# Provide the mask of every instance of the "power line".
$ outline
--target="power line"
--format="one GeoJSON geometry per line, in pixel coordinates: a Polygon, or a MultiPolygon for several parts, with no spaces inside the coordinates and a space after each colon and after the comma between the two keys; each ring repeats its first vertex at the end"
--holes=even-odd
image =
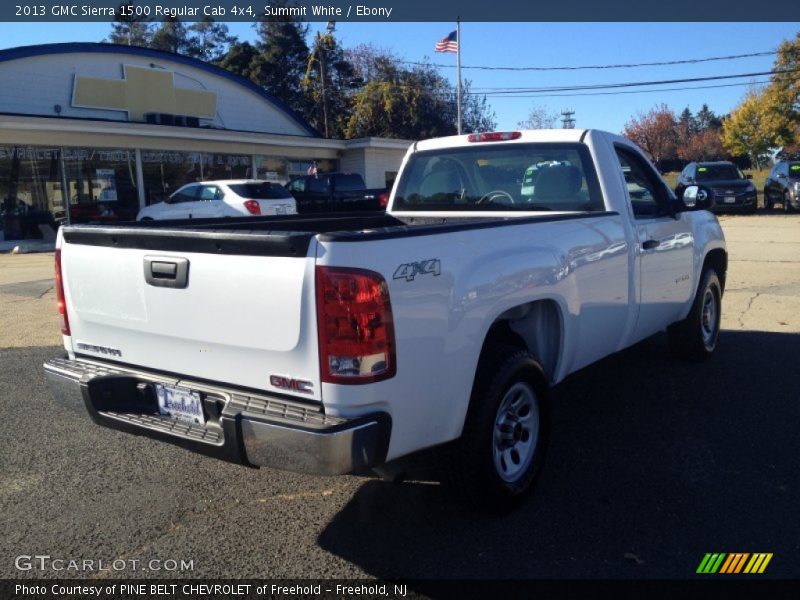
{"type": "Polygon", "coordinates": [[[625,82],[605,84],[597,84],[574,86],[555,86],[535,88],[476,88],[472,93],[495,96],[502,95],[513,95],[525,93],[540,93],[611,89],[631,87],[638,87],[673,84],[678,83],[689,83],[750,77],[755,77],[767,75],[779,75],[800,72],[800,69],[790,69],[788,70],[755,72],[730,75],[718,75],[714,76],[633,82],[625,82]]]}
{"type": "MultiPolygon", "coordinates": [[[[604,65],[537,67],[533,66],[521,67],[486,66],[468,66],[462,65],[461,69],[496,71],[560,71],[614,69],[693,64],[716,61],[721,61],[764,56],[770,56],[778,53],[774,50],[734,55],[678,60],[638,63],[628,63],[604,65]]],[[[455,65],[414,61],[397,60],[400,63],[421,66],[430,66],[440,68],[455,68],[455,65]]]]}
{"type": "MultiPolygon", "coordinates": [[[[639,90],[633,90],[602,92],[592,92],[568,94],[548,94],[526,95],[504,96],[498,96],[493,98],[500,99],[535,98],[548,97],[572,97],[589,96],[612,95],[654,93],[669,91],[684,91],[720,88],[749,86],[750,85],[767,85],[771,82],[768,79],[761,81],[756,81],[727,84],[722,84],[703,86],[694,86],[667,88],[639,90]]],[[[491,95],[489,94],[478,94],[481,95],[491,95]]]]}

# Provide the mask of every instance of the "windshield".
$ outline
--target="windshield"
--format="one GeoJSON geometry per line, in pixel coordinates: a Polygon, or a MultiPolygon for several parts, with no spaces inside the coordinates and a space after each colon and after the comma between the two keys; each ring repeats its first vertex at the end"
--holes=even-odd
{"type": "Polygon", "coordinates": [[[728,180],[746,179],[741,171],[734,164],[714,164],[712,165],[699,165],[697,169],[696,180],[699,181],[728,180]]]}
{"type": "Polygon", "coordinates": [[[261,183],[229,184],[230,189],[239,196],[244,198],[260,200],[261,199],[287,199],[292,197],[282,185],[276,183],[266,182],[261,183]]]}
{"type": "Polygon", "coordinates": [[[588,149],[582,144],[478,144],[470,147],[420,152],[410,158],[398,183],[393,211],[603,211],[604,206],[588,149]]]}
{"type": "Polygon", "coordinates": [[[788,171],[790,179],[800,179],[800,163],[790,163],[788,171]]]}

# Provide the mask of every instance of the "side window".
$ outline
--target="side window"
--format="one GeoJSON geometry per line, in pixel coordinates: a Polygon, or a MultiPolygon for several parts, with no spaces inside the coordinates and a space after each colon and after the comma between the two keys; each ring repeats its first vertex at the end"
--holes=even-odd
{"type": "Polygon", "coordinates": [[[222,200],[223,195],[220,189],[216,186],[200,186],[200,191],[199,195],[197,199],[201,201],[207,201],[222,200]]]}
{"type": "Polygon", "coordinates": [[[176,204],[177,203],[191,202],[197,199],[198,186],[191,186],[183,189],[177,192],[170,197],[170,203],[176,204]]]}
{"type": "Polygon", "coordinates": [[[308,187],[307,191],[311,193],[320,194],[326,194],[328,190],[328,178],[323,176],[321,177],[313,177],[309,178],[308,183],[308,187]]]}
{"type": "Polygon", "coordinates": [[[660,178],[641,157],[637,156],[634,151],[618,147],[616,151],[625,179],[628,194],[635,218],[650,218],[659,216],[663,213],[662,208],[669,200],[665,193],[665,188],[660,178]]]}

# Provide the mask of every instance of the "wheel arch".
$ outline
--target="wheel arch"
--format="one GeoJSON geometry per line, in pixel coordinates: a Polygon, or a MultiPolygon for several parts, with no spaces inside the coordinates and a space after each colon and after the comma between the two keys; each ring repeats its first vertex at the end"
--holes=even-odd
{"type": "Polygon", "coordinates": [[[726,250],[720,248],[716,248],[709,251],[706,255],[702,266],[701,273],[710,267],[714,269],[719,279],[721,290],[724,293],[726,281],[726,275],[728,263],[728,256],[726,250]]]}
{"type": "Polygon", "coordinates": [[[564,322],[560,305],[554,299],[539,299],[507,309],[497,316],[488,329],[482,345],[479,362],[486,356],[487,349],[500,345],[526,349],[541,363],[548,385],[556,379],[563,349],[564,322]]]}

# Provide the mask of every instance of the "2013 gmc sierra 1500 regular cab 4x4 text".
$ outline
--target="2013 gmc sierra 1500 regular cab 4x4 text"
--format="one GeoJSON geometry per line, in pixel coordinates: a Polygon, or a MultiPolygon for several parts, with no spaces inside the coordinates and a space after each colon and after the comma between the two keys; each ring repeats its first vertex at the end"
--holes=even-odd
{"type": "Polygon", "coordinates": [[[475,134],[422,141],[409,148],[385,214],[349,214],[62,227],[56,253],[57,289],[66,354],[44,364],[50,385],[58,399],[84,407],[98,424],[179,444],[195,451],[246,464],[336,475],[384,466],[421,449],[442,445],[455,482],[471,496],[501,510],[515,505],[532,487],[545,447],[549,388],[579,369],[667,328],[672,351],[691,360],[709,358],[717,341],[728,260],[719,221],[708,210],[708,193],[691,185],[678,200],[643,154],[625,138],[590,129],[475,134]]]}

